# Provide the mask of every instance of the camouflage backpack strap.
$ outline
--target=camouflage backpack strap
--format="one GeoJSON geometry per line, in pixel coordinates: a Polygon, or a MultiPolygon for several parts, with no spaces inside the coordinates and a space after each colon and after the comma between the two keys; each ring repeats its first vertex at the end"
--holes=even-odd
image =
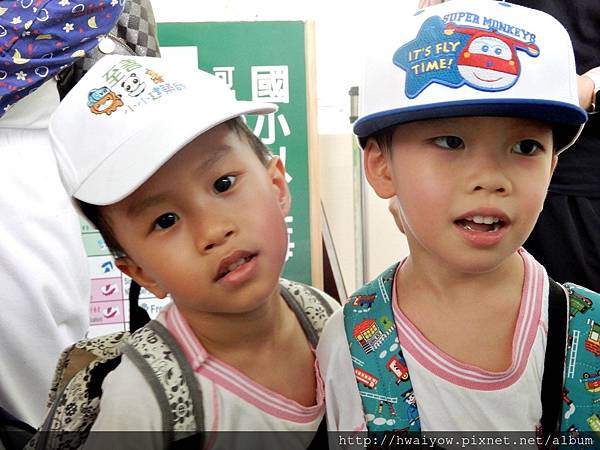
{"type": "Polygon", "coordinates": [[[326,299],[324,293],[312,287],[302,283],[281,278],[280,280],[281,294],[286,302],[295,313],[299,320],[311,344],[316,347],[321,333],[327,320],[332,314],[337,303],[332,299],[326,299]]]}
{"type": "Polygon", "coordinates": [[[179,439],[204,430],[204,418],[201,391],[193,371],[182,351],[166,328],[160,323],[154,320],[132,334],[128,342],[124,345],[123,352],[137,367],[149,383],[163,413],[163,427],[166,446],[174,440],[179,439]]]}
{"type": "Polygon", "coordinates": [[[50,409],[44,422],[39,431],[28,444],[26,448],[31,449],[63,449],[78,448],[86,439],[99,411],[100,399],[102,393],[101,386],[105,376],[119,364],[121,359],[121,344],[130,336],[126,331],[79,341],[62,353],[56,369],[50,393],[48,405],[50,409]]]}
{"type": "Polygon", "coordinates": [[[391,431],[420,431],[419,415],[413,390],[405,360],[401,350],[394,320],[392,305],[393,278],[399,264],[395,264],[355,293],[344,306],[344,323],[359,393],[361,397],[365,419],[369,432],[376,433],[391,431]]]}
{"type": "Polygon", "coordinates": [[[600,431],[600,404],[597,400],[600,389],[600,294],[571,283],[563,284],[569,295],[569,331],[565,367],[565,383],[563,393],[563,401],[561,431],[573,434],[579,431],[600,431]]]}

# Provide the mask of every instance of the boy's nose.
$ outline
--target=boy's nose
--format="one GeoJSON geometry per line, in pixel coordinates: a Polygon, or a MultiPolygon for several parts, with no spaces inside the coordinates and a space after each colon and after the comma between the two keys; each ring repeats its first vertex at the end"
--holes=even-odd
{"type": "Polygon", "coordinates": [[[510,193],[511,189],[511,183],[509,178],[505,173],[505,169],[502,163],[499,159],[492,157],[482,156],[477,158],[471,168],[471,177],[470,182],[472,191],[485,191],[491,193],[500,194],[504,195],[510,193]]]}
{"type": "Polygon", "coordinates": [[[494,191],[498,193],[502,193],[506,192],[506,188],[502,185],[498,183],[490,183],[486,184],[482,183],[481,185],[477,185],[474,189],[475,191],[479,190],[483,190],[494,191]]]}
{"type": "Polygon", "coordinates": [[[235,228],[231,223],[221,222],[220,223],[212,224],[199,228],[196,237],[196,245],[199,251],[206,253],[226,243],[236,232],[235,228]]]}

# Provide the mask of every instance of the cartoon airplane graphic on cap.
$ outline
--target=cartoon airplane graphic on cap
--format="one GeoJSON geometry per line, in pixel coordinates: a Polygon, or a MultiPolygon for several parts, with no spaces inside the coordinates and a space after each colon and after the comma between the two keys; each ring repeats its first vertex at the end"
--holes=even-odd
{"type": "Polygon", "coordinates": [[[459,27],[454,24],[450,23],[445,26],[444,34],[449,35],[457,33],[471,36],[458,58],[457,65],[459,72],[467,84],[479,89],[492,91],[508,89],[516,82],[520,73],[520,65],[517,50],[525,51],[529,56],[535,57],[539,56],[539,49],[536,44],[524,42],[501,34],[494,30],[486,30],[468,27],[459,27]]]}

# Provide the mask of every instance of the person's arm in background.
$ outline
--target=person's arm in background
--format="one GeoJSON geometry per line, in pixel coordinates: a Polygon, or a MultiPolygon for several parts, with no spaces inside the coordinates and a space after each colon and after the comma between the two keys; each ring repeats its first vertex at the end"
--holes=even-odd
{"type": "Polygon", "coordinates": [[[98,37],[107,34],[115,24],[123,9],[124,0],[80,0],[73,2],[66,0],[31,0],[16,2],[0,2],[0,118],[14,104],[82,56],[98,44],[98,37]]]}
{"type": "Polygon", "coordinates": [[[590,113],[596,113],[600,107],[596,102],[596,95],[600,88],[600,65],[586,72],[578,77],[578,90],[580,106],[590,113]]]}

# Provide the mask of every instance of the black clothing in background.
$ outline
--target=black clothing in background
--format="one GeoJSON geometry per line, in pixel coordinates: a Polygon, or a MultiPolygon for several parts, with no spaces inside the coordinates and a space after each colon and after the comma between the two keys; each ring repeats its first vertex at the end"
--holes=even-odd
{"type": "MultiPolygon", "coordinates": [[[[551,277],[560,282],[570,281],[600,292],[600,114],[591,115],[580,137],[575,145],[559,156],[557,167],[549,188],[549,194],[537,224],[524,246],[547,270],[551,277]]],[[[573,44],[578,74],[582,74],[594,67],[600,66],[600,0],[512,0],[510,2],[544,11],[553,16],[563,24],[569,33],[573,44]]],[[[540,51],[552,51],[552,49],[540,49],[540,51]]]]}
{"type": "MultiPolygon", "coordinates": [[[[594,67],[600,66],[600,0],[508,0],[513,3],[541,10],[553,16],[563,24],[569,33],[573,44],[578,74],[582,74],[594,67]]],[[[558,165],[550,185],[550,192],[560,194],[600,198],[600,114],[589,115],[589,120],[575,145],[560,155],[558,165]]],[[[540,48],[540,52],[553,50],[540,48]]]]}

